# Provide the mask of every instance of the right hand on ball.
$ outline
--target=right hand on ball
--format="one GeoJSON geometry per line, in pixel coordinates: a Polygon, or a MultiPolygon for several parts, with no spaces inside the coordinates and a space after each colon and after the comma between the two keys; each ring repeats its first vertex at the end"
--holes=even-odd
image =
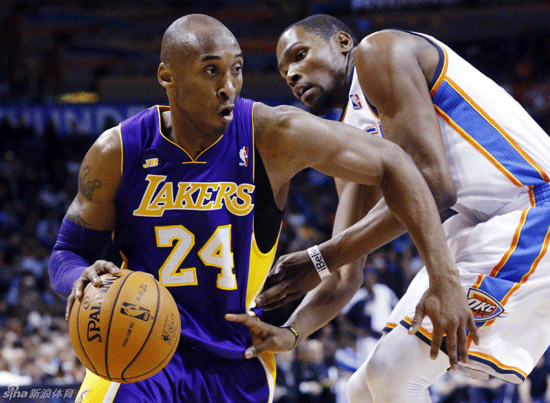
{"type": "Polygon", "coordinates": [[[78,279],[74,283],[71,293],[68,298],[67,303],[65,317],[68,321],[71,309],[76,299],[81,299],[86,285],[90,282],[97,287],[103,284],[99,276],[106,273],[115,274],[121,270],[111,262],[103,260],[99,260],[84,270],[78,279]]]}

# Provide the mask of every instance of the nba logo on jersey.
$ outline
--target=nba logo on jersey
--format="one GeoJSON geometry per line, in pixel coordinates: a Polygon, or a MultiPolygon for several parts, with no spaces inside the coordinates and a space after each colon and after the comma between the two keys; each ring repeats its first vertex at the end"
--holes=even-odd
{"type": "Polygon", "coordinates": [[[359,94],[350,94],[350,98],[354,110],[358,110],[362,109],[362,107],[360,99],[358,95],[359,94]]]}
{"type": "Polygon", "coordinates": [[[499,316],[504,313],[504,308],[496,299],[489,294],[479,289],[470,288],[468,292],[468,298],[469,306],[474,316],[474,321],[489,321],[499,316]]]}
{"type": "Polygon", "coordinates": [[[239,157],[241,161],[239,162],[239,166],[243,166],[248,167],[248,160],[249,156],[248,152],[248,148],[246,145],[239,150],[239,157]]]}

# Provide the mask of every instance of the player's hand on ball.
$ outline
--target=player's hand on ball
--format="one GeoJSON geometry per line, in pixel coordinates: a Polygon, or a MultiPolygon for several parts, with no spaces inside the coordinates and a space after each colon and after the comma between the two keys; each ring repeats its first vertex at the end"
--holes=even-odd
{"type": "Polygon", "coordinates": [[[289,329],[275,326],[263,322],[256,317],[251,316],[247,314],[226,314],[225,317],[229,321],[242,323],[248,327],[252,340],[252,345],[245,352],[245,358],[249,359],[257,356],[264,352],[268,352],[279,353],[289,351],[295,345],[296,337],[289,329]]]}
{"type": "Polygon", "coordinates": [[[70,316],[71,309],[76,299],[81,299],[86,285],[91,282],[95,286],[97,287],[101,285],[100,275],[107,273],[115,274],[121,271],[119,268],[111,262],[103,260],[99,260],[84,270],[80,276],[75,282],[67,301],[65,318],[68,320],[70,316]]]}
{"type": "Polygon", "coordinates": [[[417,305],[415,314],[408,334],[415,334],[419,329],[425,316],[429,317],[433,325],[433,331],[431,343],[430,357],[436,360],[444,335],[446,335],[446,346],[451,368],[454,370],[458,369],[458,358],[465,365],[468,361],[468,341],[466,330],[470,332],[473,342],[478,345],[479,339],[473,315],[468,305],[467,299],[460,282],[448,282],[434,286],[430,286],[417,305]]]}

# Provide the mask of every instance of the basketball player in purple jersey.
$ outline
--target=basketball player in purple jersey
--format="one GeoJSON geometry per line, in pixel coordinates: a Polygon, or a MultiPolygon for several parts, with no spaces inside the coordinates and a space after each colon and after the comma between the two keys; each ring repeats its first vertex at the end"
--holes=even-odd
{"type": "MultiPolygon", "coordinates": [[[[104,132],[85,155],[79,175],[79,190],[65,217],[49,264],[50,276],[54,289],[67,298],[67,318],[74,300],[81,297],[86,283],[100,284],[99,274],[119,272],[115,264],[99,259],[110,236],[124,257],[123,267],[150,273],[171,291],[179,307],[182,327],[180,345],[173,358],[162,371],[143,381],[124,384],[108,382],[88,372],[78,395],[79,402],[143,403],[148,402],[272,402],[275,381],[275,360],[271,353],[245,360],[245,350],[257,337],[244,325],[228,320],[241,313],[260,316],[253,301],[260,292],[275,253],[281,221],[291,178],[302,169],[312,167],[330,175],[380,187],[395,215],[408,228],[424,259],[434,269],[452,273],[455,269],[445,243],[435,202],[419,171],[400,148],[382,139],[364,137],[361,131],[337,122],[328,122],[295,108],[284,106],[274,108],[239,97],[242,84],[242,52],[234,36],[219,21],[207,16],[194,14],[178,19],[168,28],[163,37],[158,79],[167,92],[170,107],[155,106],[104,132]]],[[[472,320],[465,298],[457,302],[456,308],[466,322],[472,320]]],[[[292,345],[296,337],[292,329],[280,328],[280,336],[292,345]]]]}

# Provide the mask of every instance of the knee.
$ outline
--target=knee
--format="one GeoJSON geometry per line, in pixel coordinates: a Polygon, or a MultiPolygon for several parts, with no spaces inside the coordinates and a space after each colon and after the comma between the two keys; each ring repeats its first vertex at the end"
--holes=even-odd
{"type": "Polygon", "coordinates": [[[367,363],[366,370],[366,376],[369,382],[377,383],[384,382],[384,379],[388,378],[392,366],[387,358],[382,355],[382,354],[375,352],[370,358],[367,363]]]}
{"type": "Polygon", "coordinates": [[[392,363],[386,355],[375,352],[370,358],[367,363],[365,372],[367,385],[374,395],[379,395],[381,392],[386,393],[389,391],[394,391],[399,390],[398,385],[391,384],[395,381],[396,377],[392,376],[392,372],[394,372],[396,363],[392,363]]]}

